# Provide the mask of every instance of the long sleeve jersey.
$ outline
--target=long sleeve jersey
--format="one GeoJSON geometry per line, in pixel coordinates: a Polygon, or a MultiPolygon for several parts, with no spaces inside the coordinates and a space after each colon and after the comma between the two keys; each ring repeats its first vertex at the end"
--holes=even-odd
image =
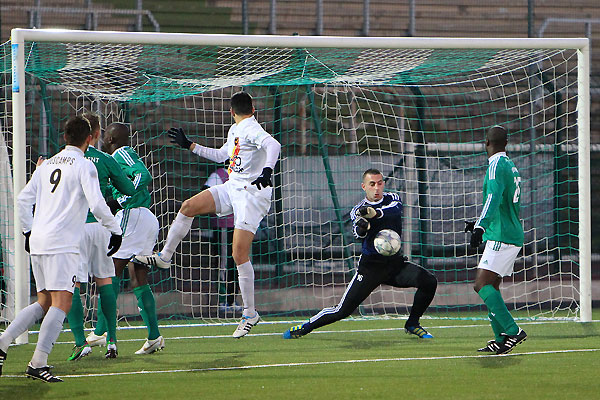
{"type": "Polygon", "coordinates": [[[136,190],[134,196],[128,196],[119,191],[117,188],[113,188],[113,196],[124,209],[128,209],[141,207],[150,208],[151,200],[147,186],[152,182],[152,177],[142,161],[134,150],[128,146],[123,146],[115,151],[112,156],[117,162],[131,181],[136,190]]]}
{"type": "Polygon", "coordinates": [[[374,244],[374,239],[378,232],[385,229],[390,229],[396,231],[402,238],[402,219],[403,205],[399,195],[394,193],[386,193],[383,194],[382,199],[377,202],[369,202],[366,198],[360,201],[352,210],[350,214],[353,225],[353,233],[355,238],[362,240],[362,255],[369,255],[380,256],[375,249],[374,244]],[[370,224],[370,228],[364,236],[360,236],[357,232],[357,226],[358,210],[365,205],[381,211],[382,213],[381,217],[368,219],[370,224]]]}
{"type": "Polygon", "coordinates": [[[480,216],[475,225],[484,229],[483,240],[490,240],[518,246],[523,246],[524,232],[519,218],[520,210],[520,186],[521,178],[518,170],[513,162],[503,151],[489,158],[489,164],[483,186],[483,193],[484,205],[480,216]]]}
{"type": "Polygon", "coordinates": [[[104,227],[114,234],[121,234],[121,229],[106,204],[100,189],[97,171],[92,162],[84,158],[84,153],[77,147],[68,145],[65,149],[47,160],[35,170],[30,180],[18,196],[19,213],[24,232],[31,231],[30,242],[30,254],[37,255],[67,253],[78,253],[81,237],[89,209],[104,227]],[[35,204],[35,213],[32,212],[35,204]]]}

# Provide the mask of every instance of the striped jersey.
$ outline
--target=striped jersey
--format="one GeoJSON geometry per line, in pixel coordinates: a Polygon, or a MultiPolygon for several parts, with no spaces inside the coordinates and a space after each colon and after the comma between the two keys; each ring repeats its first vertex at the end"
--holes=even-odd
{"type": "MultiPolygon", "coordinates": [[[[126,175],[115,159],[108,154],[90,145],[85,153],[85,157],[93,163],[97,169],[99,182],[102,195],[106,198],[112,195],[111,186],[116,188],[119,192],[125,195],[135,195],[136,189],[126,175]]],[[[87,223],[98,222],[91,212],[88,212],[87,223]]]]}
{"type": "Polygon", "coordinates": [[[522,246],[524,238],[523,228],[519,217],[520,211],[521,177],[518,170],[512,160],[503,152],[499,152],[489,158],[489,164],[483,186],[483,194],[484,204],[482,212],[475,225],[484,229],[483,240],[490,240],[518,246],[522,246]]]}
{"type": "Polygon", "coordinates": [[[150,208],[151,202],[150,195],[147,187],[151,182],[152,178],[149,172],[135,151],[130,146],[123,146],[116,150],[112,155],[122,169],[127,177],[133,184],[136,190],[134,196],[129,196],[121,192],[114,186],[112,191],[113,198],[117,200],[123,209],[128,209],[141,207],[150,208]]]}
{"type": "Polygon", "coordinates": [[[378,232],[385,229],[390,229],[396,231],[402,238],[402,219],[403,205],[399,195],[395,193],[390,193],[384,192],[382,199],[376,202],[371,202],[365,198],[358,203],[350,212],[350,216],[353,223],[353,234],[355,238],[363,240],[362,245],[362,254],[382,257],[376,250],[374,246],[374,239],[378,232]],[[364,206],[369,206],[377,210],[381,210],[382,214],[381,218],[373,218],[367,220],[370,222],[370,228],[364,236],[359,236],[356,229],[357,227],[358,209],[364,206]]]}

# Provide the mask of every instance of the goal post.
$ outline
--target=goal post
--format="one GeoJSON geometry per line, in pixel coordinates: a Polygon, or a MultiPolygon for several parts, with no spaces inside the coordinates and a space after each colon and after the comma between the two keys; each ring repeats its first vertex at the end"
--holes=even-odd
{"type": "MultiPolygon", "coordinates": [[[[168,145],[163,132],[174,124],[183,125],[195,140],[215,147],[222,145],[228,124],[226,104],[233,89],[247,88],[262,108],[257,107],[257,118],[283,144],[282,155],[275,177],[275,198],[253,250],[257,272],[257,307],[272,311],[271,315],[301,316],[338,301],[360,250],[344,231],[349,204],[360,196],[359,174],[365,165],[378,165],[388,180],[388,188],[400,193],[405,204],[404,253],[443,278],[433,307],[453,315],[462,310],[481,310],[468,285],[478,256],[467,249],[465,236],[457,234],[461,222],[481,210],[481,192],[485,163],[482,131],[500,122],[515,127],[508,151],[516,151],[516,165],[529,175],[530,205],[525,211],[526,248],[519,262],[520,276],[510,284],[513,306],[531,316],[554,316],[554,310],[572,310],[581,322],[591,321],[591,243],[589,97],[589,39],[378,38],[220,35],[12,29],[12,159],[15,202],[14,208],[15,286],[20,287],[14,307],[19,310],[28,304],[29,292],[27,264],[15,198],[25,184],[33,154],[27,135],[39,114],[30,111],[25,84],[51,87],[48,107],[60,108],[57,124],[77,112],[99,109],[103,122],[125,121],[137,130],[132,143],[153,174],[154,211],[161,222],[161,239],[175,214],[174,206],[202,187],[192,179],[201,168],[204,179],[215,166],[208,165],[168,145]],[[567,222],[577,223],[578,232],[562,231],[567,222]],[[537,189],[535,173],[549,180],[537,189]],[[550,162],[555,165],[548,175],[541,164],[550,162]],[[578,208],[564,217],[562,209],[578,208]],[[577,179],[575,191],[566,182],[577,179]],[[561,204],[576,196],[576,203],[561,204]]],[[[218,311],[213,260],[221,257],[206,234],[209,221],[201,218],[179,250],[173,275],[154,275],[155,291],[162,294],[163,313],[182,313],[175,303],[185,304],[185,317],[226,320],[218,311]]],[[[362,315],[401,314],[412,301],[411,292],[385,288],[371,296],[361,308],[362,315]]]]}

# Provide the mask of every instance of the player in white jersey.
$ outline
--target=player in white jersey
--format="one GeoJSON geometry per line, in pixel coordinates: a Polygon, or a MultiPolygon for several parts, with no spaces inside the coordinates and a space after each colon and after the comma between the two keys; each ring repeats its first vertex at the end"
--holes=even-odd
{"type": "Polygon", "coordinates": [[[260,222],[266,215],[270,208],[272,189],[271,175],[279,156],[281,145],[261,127],[254,117],[254,109],[251,96],[245,92],[239,92],[232,95],[230,112],[235,122],[229,129],[226,143],[219,149],[209,148],[189,141],[181,128],[173,128],[168,131],[172,141],[202,157],[220,163],[229,159],[229,180],[221,185],[215,185],[184,201],[179,212],[169,230],[165,245],[160,252],[151,256],[136,257],[139,261],[163,268],[169,268],[172,256],[181,241],[189,232],[194,216],[213,214],[220,216],[234,215],[234,231],[232,247],[232,254],[237,267],[240,288],[244,309],[241,321],[233,334],[236,339],[247,334],[253,326],[259,322],[260,317],[255,308],[254,295],[254,271],[249,257],[252,241],[260,222]]]}
{"type": "Polygon", "coordinates": [[[62,380],[52,375],[47,364],[48,356],[62,328],[64,319],[71,306],[72,295],[80,262],[79,252],[81,237],[89,208],[95,216],[112,234],[108,244],[109,255],[116,252],[121,244],[121,229],[102,196],[97,176],[97,171],[92,162],[84,158],[84,153],[92,139],[90,123],[80,116],[67,120],[64,137],[67,144],[64,150],[47,160],[36,169],[28,183],[18,196],[19,214],[26,240],[25,247],[31,255],[31,262],[37,290],[37,301],[19,312],[0,338],[0,369],[6,357],[6,352],[12,340],[29,329],[37,320],[43,317],[35,351],[26,371],[28,377],[49,382],[61,382],[62,380]]]}

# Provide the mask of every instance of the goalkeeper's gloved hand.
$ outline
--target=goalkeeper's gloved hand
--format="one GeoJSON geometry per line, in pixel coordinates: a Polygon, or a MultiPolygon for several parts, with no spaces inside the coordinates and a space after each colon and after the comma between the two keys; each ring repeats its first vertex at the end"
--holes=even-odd
{"type": "Polygon", "coordinates": [[[24,232],[23,234],[25,237],[25,249],[29,254],[30,250],[30,239],[31,231],[27,231],[29,232],[24,232]]]}
{"type": "Polygon", "coordinates": [[[268,186],[273,186],[272,184],[271,177],[273,170],[272,168],[268,167],[264,167],[261,174],[257,179],[252,182],[251,183],[251,184],[256,185],[259,190],[263,188],[265,188],[268,186]],[[262,184],[262,188],[261,187],[262,184]]]}
{"type": "Polygon", "coordinates": [[[473,249],[477,249],[481,244],[483,241],[482,237],[484,232],[483,228],[479,227],[475,227],[477,228],[474,228],[471,235],[470,244],[473,249]]]}
{"type": "Polygon", "coordinates": [[[372,219],[370,218],[380,218],[383,214],[381,210],[368,206],[363,206],[359,208],[357,213],[360,217],[372,219]]]}
{"type": "Polygon", "coordinates": [[[475,225],[475,221],[463,221],[465,222],[465,226],[464,231],[465,233],[469,232],[473,232],[475,225]]]}
{"type": "Polygon", "coordinates": [[[122,208],[118,201],[116,199],[112,198],[107,198],[106,201],[106,203],[110,209],[111,213],[114,215],[122,208]]]}
{"type": "Polygon", "coordinates": [[[168,132],[168,135],[171,139],[171,143],[177,144],[183,148],[189,150],[193,142],[188,139],[187,138],[182,128],[170,128],[168,132]]]}
{"type": "Polygon", "coordinates": [[[357,218],[355,222],[357,235],[361,237],[365,236],[367,232],[370,228],[370,222],[364,218],[359,216],[357,218]]]}
{"type": "Polygon", "coordinates": [[[118,235],[113,233],[109,241],[108,248],[109,252],[108,250],[107,256],[111,256],[116,253],[119,249],[121,245],[122,241],[122,235],[118,235]]]}

